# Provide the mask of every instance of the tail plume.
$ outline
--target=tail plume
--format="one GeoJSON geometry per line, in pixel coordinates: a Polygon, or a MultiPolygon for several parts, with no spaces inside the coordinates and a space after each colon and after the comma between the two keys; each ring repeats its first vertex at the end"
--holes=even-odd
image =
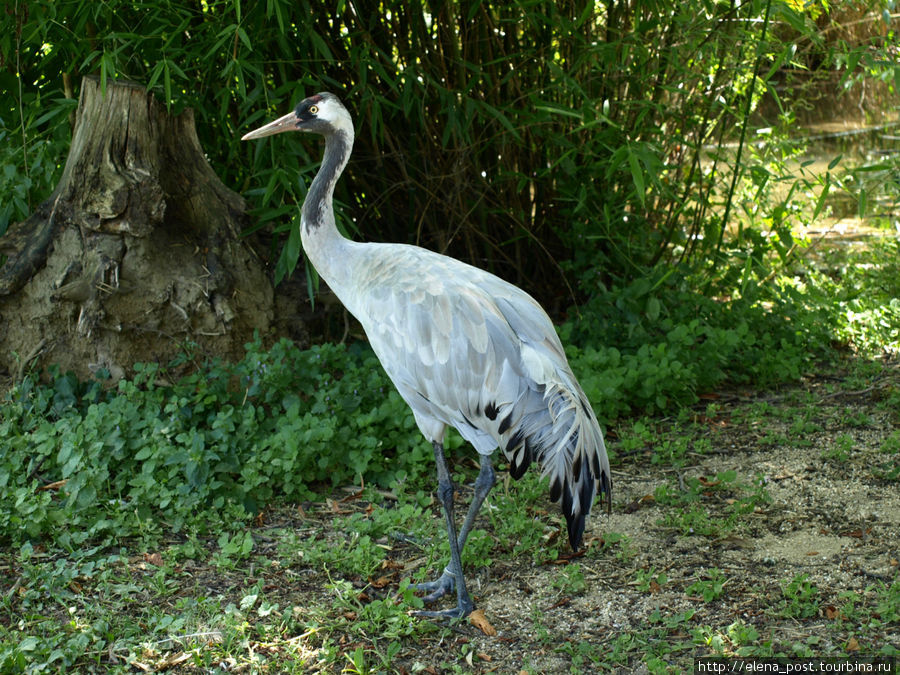
{"type": "Polygon", "coordinates": [[[531,391],[526,400],[520,400],[522,414],[516,424],[510,423],[501,433],[506,437],[501,445],[510,464],[510,473],[514,479],[520,478],[530,463],[535,460],[541,467],[542,474],[550,478],[550,500],[559,503],[566,519],[569,541],[574,552],[580,547],[587,517],[590,513],[595,496],[599,493],[609,510],[611,506],[611,473],[602,434],[595,416],[579,387],[550,384],[531,391]]]}

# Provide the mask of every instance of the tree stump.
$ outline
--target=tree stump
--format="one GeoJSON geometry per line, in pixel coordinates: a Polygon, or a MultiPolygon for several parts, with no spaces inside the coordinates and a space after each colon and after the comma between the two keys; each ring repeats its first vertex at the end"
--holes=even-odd
{"type": "Polygon", "coordinates": [[[239,235],[248,223],[245,201],[221,183],[206,160],[197,138],[191,109],[173,117],[142,87],[108,81],[104,96],[97,78],[84,78],[81,91],[72,143],[61,179],[52,195],[26,220],[11,227],[0,241],[0,252],[9,257],[0,270],[0,367],[18,380],[26,368],[54,363],[84,378],[105,369],[115,381],[127,373],[135,362],[168,362],[189,344],[211,355],[237,360],[256,329],[265,336],[273,320],[273,288],[261,262],[239,235]]]}

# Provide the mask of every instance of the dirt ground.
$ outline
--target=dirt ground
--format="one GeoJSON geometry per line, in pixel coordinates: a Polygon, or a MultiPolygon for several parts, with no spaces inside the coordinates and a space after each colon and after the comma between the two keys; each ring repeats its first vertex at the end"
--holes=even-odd
{"type": "MultiPolygon", "coordinates": [[[[337,516],[392,508],[390,502],[374,507],[358,497],[284,507],[265,513],[251,528],[254,554],[236,566],[218,563],[215,558],[188,556],[160,577],[163,554],[136,556],[129,569],[138,590],[126,610],[142,623],[149,614],[176,617],[203,601],[217,608],[186,634],[149,642],[113,641],[108,661],[149,672],[336,673],[667,673],[692,672],[696,658],[720,655],[870,656],[900,653],[900,369],[896,363],[864,377],[821,377],[775,393],[719,393],[677,419],[631,420],[609,429],[614,485],[612,514],[594,511],[585,534],[586,551],[566,564],[538,552],[514,554],[483,514],[476,526],[487,531],[495,548],[491,565],[466,564],[467,583],[484,621],[393,630],[390,621],[409,618],[397,596],[398,584],[427,564],[421,548],[390,536],[374,542],[386,552],[381,579],[346,577],[303,555],[303,547],[313,541],[346,547],[354,533],[337,516]],[[366,623],[367,605],[389,598],[394,618],[366,623]],[[262,594],[272,611],[241,610],[248,595],[262,594]],[[351,604],[342,602],[334,582],[346,589],[351,604]],[[365,667],[353,666],[354,652],[365,658],[365,667]],[[199,639],[201,644],[188,653],[182,645],[199,639]]],[[[547,537],[560,537],[558,509],[545,500],[526,501],[521,483],[495,489],[486,506],[511,498],[547,537]]],[[[471,495],[471,485],[457,491],[461,507],[471,495]]],[[[426,512],[440,524],[441,510],[435,502],[426,512]]]]}
{"type": "MultiPolygon", "coordinates": [[[[586,531],[587,554],[577,560],[586,582],[581,589],[560,584],[560,564],[533,564],[531,556],[495,559],[492,565],[467,571],[470,591],[496,636],[464,623],[423,644],[406,645],[391,665],[396,672],[549,673],[578,672],[690,672],[695,658],[719,654],[868,655],[900,650],[900,610],[897,590],[900,553],[900,492],[896,478],[886,479],[878,467],[896,467],[897,455],[889,453],[900,428],[900,412],[887,403],[897,400],[899,379],[896,367],[856,390],[851,382],[823,378],[780,393],[720,395],[712,408],[699,406],[692,422],[658,421],[657,439],[690,433],[690,447],[681,466],[654,462],[654,444],[624,452],[614,437],[610,443],[621,459],[614,468],[613,514],[594,514],[586,531]],[[658,487],[667,486],[676,496],[700,481],[697,532],[682,517],[693,507],[661,502],[658,487]],[[708,569],[720,570],[725,581],[720,596],[706,600],[690,585],[709,578],[708,569]],[[768,497],[750,501],[750,510],[729,522],[732,506],[753,491],[768,497]],[[791,595],[783,589],[800,577],[800,590],[791,595]]],[[[411,551],[393,545],[389,558],[402,570],[420,565],[411,551]]],[[[307,570],[308,593],[318,586],[313,571],[307,570]]],[[[348,636],[348,644],[367,636],[348,636]]]]}
{"type": "MultiPolygon", "coordinates": [[[[824,393],[822,383],[786,395],[753,397],[752,402],[738,397],[722,405],[721,414],[708,422],[712,453],[693,456],[680,472],[653,465],[639,454],[615,471],[615,507],[611,516],[594,517],[588,536],[614,532],[627,535],[633,556],[624,563],[606,557],[579,561],[587,573],[588,588],[581,596],[566,598],[551,583],[558,571],[551,567],[497,566],[474,580],[472,587],[486,616],[497,629],[499,639],[473,635],[478,650],[492,657],[484,671],[514,672],[528,661],[542,672],[569,672],[572,659],[541,644],[533,620],[535,607],[541,611],[543,627],[552,635],[601,645],[616,637],[645,630],[655,610],[667,617],[691,610],[696,612],[686,626],[706,625],[724,633],[736,620],[755,626],[761,640],[770,639],[787,651],[794,642],[819,637],[819,654],[827,652],[831,643],[854,638],[833,630],[842,592],[851,591],[864,595],[873,583],[897,580],[900,555],[900,491],[896,483],[873,478],[872,464],[883,459],[881,444],[898,426],[898,411],[878,410],[879,387],[853,392],[824,393]],[[710,537],[686,535],[660,524],[661,512],[650,497],[659,485],[690,476],[712,477],[730,469],[748,483],[761,473],[772,502],[756,511],[732,534],[710,537]],[[819,612],[805,620],[777,616],[782,594],[778,582],[791,579],[803,573],[820,589],[819,612]],[[811,394],[819,399],[812,419],[805,420],[807,431],[796,429],[796,418],[774,419],[772,415],[735,424],[731,411],[753,405],[782,410],[811,394]],[[723,598],[707,603],[684,592],[708,568],[722,569],[727,579],[723,598]],[[666,582],[644,590],[635,581],[635,570],[652,570],[666,574],[666,582]],[[836,440],[849,437],[852,443],[842,439],[847,455],[835,451],[836,440]]],[[[855,638],[861,653],[874,653],[889,643],[900,650],[900,625],[895,624],[870,640],[855,638]]],[[[702,649],[671,656],[670,662],[689,668],[689,657],[705,655],[702,649]]],[[[622,664],[626,672],[639,663],[622,664]]]]}

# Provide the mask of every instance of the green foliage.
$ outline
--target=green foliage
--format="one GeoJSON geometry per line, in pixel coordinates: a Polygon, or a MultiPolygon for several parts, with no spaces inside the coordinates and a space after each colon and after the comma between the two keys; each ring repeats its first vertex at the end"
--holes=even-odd
{"type": "Polygon", "coordinates": [[[704,571],[704,575],[705,579],[699,579],[686,587],[685,592],[689,595],[701,597],[707,603],[720,598],[724,592],[724,586],[727,581],[722,571],[717,568],[712,568],[704,571]]]}
{"type": "Polygon", "coordinates": [[[691,290],[693,283],[678,273],[667,273],[659,278],[643,277],[625,286],[599,291],[582,309],[582,316],[563,325],[560,330],[564,343],[569,344],[568,355],[590,399],[596,402],[601,419],[642,411],[656,411],[697,401],[698,394],[715,389],[725,382],[767,385],[798,379],[814,361],[833,357],[828,305],[820,304],[818,293],[802,293],[789,287],[747,285],[744,295],[722,300],[702,296],[691,290]]]}
{"type": "Polygon", "coordinates": [[[403,603],[397,603],[393,597],[375,600],[364,604],[360,601],[358,592],[349,582],[341,581],[332,584],[331,589],[335,596],[334,602],[336,606],[354,613],[354,628],[360,632],[376,635],[386,639],[411,636],[422,629],[423,623],[409,613],[409,608],[421,609],[423,605],[422,600],[413,594],[413,590],[407,582],[401,583],[400,593],[403,603]]]}
{"type": "Polygon", "coordinates": [[[553,587],[558,589],[562,594],[572,596],[582,595],[588,587],[582,567],[578,563],[574,563],[561,568],[558,575],[552,582],[553,587]]]}
{"type": "Polygon", "coordinates": [[[652,566],[648,569],[640,569],[636,571],[635,577],[635,581],[638,589],[644,592],[656,592],[668,582],[668,577],[663,571],[657,572],[652,566]]]}
{"type": "MultiPolygon", "coordinates": [[[[350,351],[332,344],[301,351],[284,341],[263,352],[257,343],[249,345],[246,358],[233,366],[216,363],[171,385],[161,385],[158,365],[139,365],[134,380],[122,380],[115,390],[105,391],[96,383],[79,383],[70,375],[52,374],[52,385],[46,388],[30,377],[12,391],[0,417],[0,441],[6,449],[0,465],[0,538],[16,541],[51,533],[73,545],[92,537],[153,533],[160,514],[172,529],[204,528],[211,511],[222,513],[212,520],[246,517],[277,496],[298,499],[311,497],[313,486],[355,482],[361,476],[383,487],[430,469],[430,452],[414,425],[411,414],[370,353],[350,351]]],[[[223,544],[224,558],[247,554],[252,544],[243,539],[223,544]]]]}
{"type": "Polygon", "coordinates": [[[884,440],[880,449],[882,453],[888,456],[886,460],[878,464],[873,470],[875,475],[886,480],[896,481],[900,480],[900,431],[895,431],[884,440]]]}
{"type": "Polygon", "coordinates": [[[660,524],[679,530],[683,535],[713,537],[731,531],[741,526],[747,516],[772,501],[766,489],[764,477],[758,476],[750,486],[737,479],[737,473],[732,470],[719,472],[714,478],[691,477],[684,480],[682,486],[667,484],[658,486],[654,492],[654,500],[658,505],[680,507],[668,510],[660,524]]]}
{"type": "Polygon", "coordinates": [[[807,268],[803,279],[794,282],[799,291],[813,297],[821,298],[823,306],[831,306],[831,328],[834,340],[850,345],[867,357],[885,351],[900,351],[900,239],[886,237],[868,244],[866,251],[853,250],[845,251],[838,247],[824,250],[822,264],[807,268]],[[829,305],[824,305],[827,298],[829,305]]]}
{"type": "Polygon", "coordinates": [[[730,383],[765,387],[796,380],[820,363],[838,361],[843,346],[865,356],[900,350],[900,265],[900,241],[884,238],[852,251],[826,249],[821,259],[796,261],[781,274],[765,280],[750,274],[739,291],[722,286],[707,296],[696,293],[698,281],[677,268],[637,279],[625,285],[600,288],[582,308],[579,316],[564,323],[559,330],[571,363],[601,419],[670,409],[696,402],[699,395],[730,383]]]}
{"type": "Polygon", "coordinates": [[[782,596],[781,611],[783,616],[802,619],[816,616],[819,608],[819,588],[809,580],[808,574],[797,574],[793,579],[781,585],[782,596]]]}
{"type": "MultiPolygon", "coordinates": [[[[789,259],[794,198],[803,198],[807,181],[747,142],[744,153],[705,150],[745,131],[764,94],[786,111],[773,83],[790,63],[839,69],[846,82],[863,75],[890,84],[899,71],[891,57],[891,40],[876,29],[852,37],[817,29],[818,14],[827,10],[839,22],[841,8],[778,2],[723,4],[701,0],[673,5],[648,2],[618,4],[533,2],[495,3],[387,3],[364,11],[352,4],[270,0],[264,3],[76,0],[72,2],[18,2],[0,16],[0,89],[11,93],[0,106],[0,190],[13,198],[0,201],[0,235],[9,220],[22,219],[49,191],[61,168],[81,77],[92,74],[104,85],[119,77],[146,85],[175,112],[194,107],[200,141],[222,181],[247,193],[262,224],[289,235],[276,268],[276,279],[290,272],[299,259],[297,208],[319,153],[318,147],[280,138],[250,145],[239,143],[240,132],[292,106],[302,95],[329,88],[343,95],[358,122],[357,152],[337,193],[345,227],[392,241],[415,241],[491,267],[508,278],[527,281],[542,297],[555,297],[560,265],[570,270],[591,295],[598,281],[630,278],[648,268],[684,262],[718,276],[728,275],[727,256],[741,256],[757,267],[767,251],[789,259]],[[742,225],[737,247],[720,246],[731,204],[757,204],[762,193],[783,180],[797,185],[776,215],[762,214],[742,225]],[[765,31],[770,14],[784,32],[765,31]],[[541,279],[554,279],[554,287],[539,288],[541,279]],[[798,53],[797,42],[812,45],[798,53]]],[[[765,143],[781,159],[783,133],[794,122],[786,114],[765,143]]],[[[891,166],[864,175],[882,175],[890,183],[891,166]]]]}

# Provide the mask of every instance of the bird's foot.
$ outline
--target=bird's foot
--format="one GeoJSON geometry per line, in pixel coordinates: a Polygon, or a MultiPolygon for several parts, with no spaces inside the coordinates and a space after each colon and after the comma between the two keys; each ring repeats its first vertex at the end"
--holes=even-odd
{"type": "MultiPolygon", "coordinates": [[[[437,580],[410,585],[413,589],[427,593],[422,599],[425,604],[431,604],[448,594],[452,594],[456,588],[456,577],[446,568],[437,580]]],[[[467,616],[474,610],[474,605],[467,593],[460,598],[457,607],[440,610],[414,610],[409,613],[414,616],[453,619],[459,619],[467,616]]]]}
{"type": "Polygon", "coordinates": [[[413,610],[409,612],[410,615],[420,617],[442,618],[449,619],[459,619],[468,616],[474,609],[474,605],[471,601],[464,605],[442,610],[413,610]]]}
{"type": "MultiPolygon", "coordinates": [[[[424,603],[430,604],[455,590],[456,582],[455,577],[449,570],[445,569],[441,576],[436,581],[424,582],[410,585],[414,590],[427,593],[422,599],[424,603]]],[[[433,616],[446,615],[439,612],[437,613],[417,613],[417,615],[433,616]]]]}

